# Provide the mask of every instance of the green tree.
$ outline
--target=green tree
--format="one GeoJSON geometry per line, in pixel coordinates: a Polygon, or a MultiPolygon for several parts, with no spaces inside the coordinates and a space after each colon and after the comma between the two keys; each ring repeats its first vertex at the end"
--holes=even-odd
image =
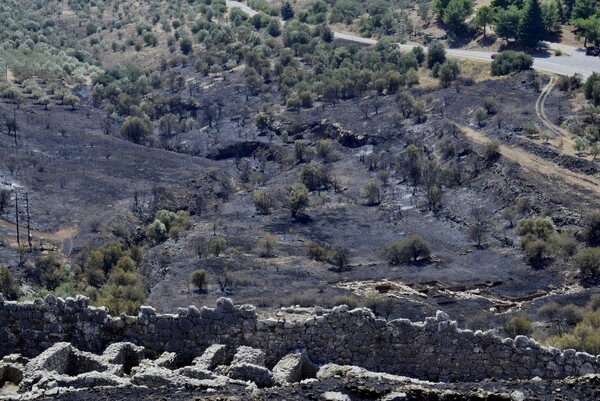
{"type": "Polygon", "coordinates": [[[443,64],[446,59],[446,53],[444,45],[441,41],[433,41],[428,48],[427,57],[427,65],[430,70],[436,63],[443,64]]]}
{"type": "Polygon", "coordinates": [[[72,107],[72,110],[75,110],[75,107],[79,101],[79,98],[76,96],[69,93],[64,96],[63,102],[64,104],[72,107]]]}
{"type": "Polygon", "coordinates": [[[322,165],[312,162],[302,167],[300,174],[301,180],[304,185],[311,191],[314,191],[323,189],[327,189],[331,181],[329,174],[329,170],[322,165]]]}
{"type": "Polygon", "coordinates": [[[181,39],[180,44],[180,48],[181,52],[185,55],[187,55],[191,53],[193,48],[193,45],[191,37],[187,36],[186,36],[181,39]]]}
{"type": "Polygon", "coordinates": [[[384,248],[383,254],[390,264],[395,265],[402,263],[415,262],[421,259],[428,259],[431,254],[429,244],[420,235],[416,234],[414,235],[410,235],[399,241],[393,242],[384,248]]]}
{"type": "Polygon", "coordinates": [[[457,62],[453,60],[448,60],[441,65],[438,72],[438,76],[443,87],[446,88],[450,86],[450,84],[458,78],[460,74],[460,70],[459,66],[457,62]]]}
{"type": "Polygon", "coordinates": [[[275,18],[271,18],[267,27],[267,31],[271,37],[279,37],[281,34],[281,29],[279,21],[275,18]]]}
{"type": "Polygon", "coordinates": [[[152,131],[150,125],[146,120],[141,118],[137,116],[130,116],[124,121],[122,128],[122,133],[124,137],[131,141],[135,143],[141,143],[151,135],[152,131]]]}
{"type": "Polygon", "coordinates": [[[584,92],[585,98],[592,101],[595,106],[600,105],[600,74],[595,72],[589,76],[584,85],[584,92]]]}
{"type": "Polygon", "coordinates": [[[36,268],[41,274],[41,280],[45,288],[51,291],[55,290],[58,287],[67,279],[67,273],[63,267],[53,255],[50,255],[38,258],[35,262],[36,268]]]}
{"type": "Polygon", "coordinates": [[[450,0],[447,6],[444,10],[442,20],[446,26],[451,30],[449,31],[456,33],[464,28],[465,21],[473,12],[473,0],[450,0]]]}
{"type": "Polygon", "coordinates": [[[527,262],[534,267],[541,267],[551,255],[551,250],[548,243],[556,234],[556,229],[551,219],[549,217],[545,218],[528,218],[520,220],[517,227],[518,234],[521,236],[521,246],[527,262]]]}
{"type": "Polygon", "coordinates": [[[261,133],[263,133],[268,129],[269,121],[270,120],[268,115],[264,113],[261,112],[256,115],[255,120],[255,124],[261,133]]]}
{"type": "Polygon", "coordinates": [[[519,24],[521,20],[522,11],[515,6],[511,6],[505,9],[502,8],[496,9],[494,20],[494,31],[499,37],[504,38],[507,43],[509,39],[517,38],[518,34],[519,24]]]}
{"type": "Polygon", "coordinates": [[[164,223],[157,219],[155,219],[153,223],[149,224],[146,230],[146,236],[150,239],[156,244],[160,243],[164,241],[168,238],[168,232],[166,228],[164,223]]]}
{"type": "Polygon", "coordinates": [[[292,186],[292,188],[288,197],[288,204],[291,212],[292,218],[296,218],[298,214],[308,207],[309,203],[308,190],[304,184],[300,183],[297,183],[292,186]]]}
{"type": "Polygon", "coordinates": [[[253,191],[253,202],[255,206],[258,213],[260,214],[267,215],[271,214],[271,209],[273,205],[273,199],[271,195],[266,192],[262,191],[253,191]]]}
{"type": "Polygon", "coordinates": [[[575,266],[579,269],[581,281],[587,284],[597,284],[600,280],[600,248],[587,248],[580,251],[575,257],[575,266]]]}
{"type": "Polygon", "coordinates": [[[203,288],[206,282],[206,280],[207,272],[203,269],[198,269],[194,271],[193,271],[190,276],[190,281],[193,285],[197,287],[198,291],[202,291],[203,288]]]}
{"type": "Polygon", "coordinates": [[[542,18],[545,32],[544,36],[546,37],[560,31],[560,21],[559,10],[556,2],[547,2],[541,4],[542,18]]]}
{"type": "Polygon", "coordinates": [[[517,36],[518,39],[521,44],[527,47],[536,47],[539,41],[543,39],[545,31],[540,5],[538,0],[528,0],[523,10],[523,15],[518,27],[517,36]]]}
{"type": "Polygon", "coordinates": [[[593,212],[590,216],[586,218],[584,229],[582,234],[582,238],[587,242],[589,246],[594,247],[600,247],[600,212],[593,212]]]}
{"type": "Polygon", "coordinates": [[[600,44],[600,17],[596,15],[593,15],[589,17],[584,19],[584,18],[573,19],[570,21],[573,26],[577,28],[576,35],[579,38],[584,37],[584,47],[587,47],[587,43],[588,41],[592,42],[597,45],[600,44]]]}
{"type": "Polygon", "coordinates": [[[289,20],[293,18],[295,14],[292,6],[289,1],[286,0],[284,4],[282,5],[281,10],[281,15],[283,20],[285,21],[289,20]]]}
{"type": "Polygon", "coordinates": [[[571,15],[571,19],[586,19],[590,17],[595,14],[596,0],[575,0],[572,10],[571,15]]]}
{"type": "Polygon", "coordinates": [[[550,237],[556,230],[551,218],[546,217],[544,218],[529,218],[523,219],[519,221],[517,229],[520,236],[524,236],[531,235],[536,239],[548,240],[550,237]]]}
{"type": "Polygon", "coordinates": [[[474,18],[474,21],[477,26],[483,28],[483,34],[486,38],[486,29],[488,25],[492,24],[494,17],[494,11],[492,7],[488,6],[483,6],[478,9],[474,18]]]}
{"type": "Polygon", "coordinates": [[[433,3],[433,8],[434,14],[439,18],[437,19],[442,20],[445,10],[449,4],[450,0],[434,0],[433,3]]]}

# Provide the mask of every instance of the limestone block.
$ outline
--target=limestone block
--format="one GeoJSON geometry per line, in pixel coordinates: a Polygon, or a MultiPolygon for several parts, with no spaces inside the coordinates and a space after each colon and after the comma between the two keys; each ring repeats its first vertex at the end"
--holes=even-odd
{"type": "Polygon", "coordinates": [[[139,365],[144,358],[144,347],[135,345],[129,342],[113,343],[108,347],[106,349],[102,355],[102,360],[110,364],[116,364],[130,367],[139,365]]]}
{"type": "Polygon", "coordinates": [[[305,377],[305,373],[309,370],[309,365],[312,365],[307,355],[305,350],[301,350],[289,354],[285,356],[277,363],[273,369],[273,377],[278,384],[283,385],[290,383],[295,383],[300,381],[305,377]]]}
{"type": "Polygon", "coordinates": [[[160,357],[153,361],[156,366],[169,369],[175,369],[177,365],[177,354],[170,352],[164,352],[160,357]]]}
{"type": "Polygon", "coordinates": [[[254,382],[258,387],[270,387],[274,385],[275,381],[271,372],[267,368],[253,364],[241,362],[243,363],[231,365],[228,374],[230,378],[238,380],[254,382]]]}
{"type": "Polygon", "coordinates": [[[245,346],[239,346],[237,351],[233,358],[232,365],[241,363],[245,363],[263,366],[265,365],[265,358],[266,356],[264,351],[257,349],[245,346]]]}
{"type": "Polygon", "coordinates": [[[339,392],[335,392],[329,391],[322,394],[322,399],[326,401],[351,401],[350,397],[349,396],[339,392]]]}
{"type": "Polygon", "coordinates": [[[213,344],[207,348],[201,356],[194,359],[193,363],[192,363],[195,367],[207,370],[213,370],[217,366],[226,364],[227,360],[227,346],[222,344],[213,344]]]}

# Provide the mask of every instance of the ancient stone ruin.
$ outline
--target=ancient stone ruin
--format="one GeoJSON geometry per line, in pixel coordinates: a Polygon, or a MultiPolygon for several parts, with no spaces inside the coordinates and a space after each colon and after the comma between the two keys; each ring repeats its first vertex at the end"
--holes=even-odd
{"type": "Polygon", "coordinates": [[[7,302],[0,296],[0,387],[8,383],[18,387],[23,396],[37,397],[77,389],[101,386],[170,386],[186,388],[217,388],[225,386],[252,386],[266,388],[331,376],[333,372],[378,372],[411,377],[414,381],[469,382],[487,379],[526,380],[536,378],[551,380],[600,372],[600,357],[578,352],[544,347],[528,337],[502,338],[491,332],[462,330],[442,312],[420,323],[402,319],[388,321],[375,317],[369,309],[341,306],[328,310],[317,308],[285,308],[273,318],[259,318],[254,307],[249,305],[234,305],[230,299],[220,298],[215,308],[180,308],[177,314],[157,314],[152,307],[142,307],[138,316],[110,316],[106,309],[91,307],[86,297],[62,299],[51,296],[31,302],[7,302]]]}

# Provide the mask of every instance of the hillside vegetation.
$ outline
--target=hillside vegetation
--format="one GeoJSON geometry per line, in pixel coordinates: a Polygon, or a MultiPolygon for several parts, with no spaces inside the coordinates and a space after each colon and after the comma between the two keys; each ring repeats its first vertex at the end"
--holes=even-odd
{"type": "Polygon", "coordinates": [[[260,13],[251,16],[220,1],[62,1],[5,1],[0,6],[0,65],[6,65],[0,84],[0,291],[9,299],[83,293],[113,312],[135,314],[144,302],[168,312],[191,303],[204,304],[225,294],[268,310],[285,305],[367,305],[379,316],[421,318],[443,308],[462,324],[476,328],[491,327],[510,335],[531,334],[555,344],[595,352],[596,297],[600,277],[599,248],[598,179],[600,77],[557,77],[531,72],[532,58],[520,51],[558,34],[560,23],[579,16],[580,1],[558,13],[559,3],[494,3],[489,16],[467,0],[429,3],[350,2],[247,3],[260,13]],[[447,55],[447,44],[490,34],[489,25],[500,38],[517,40],[517,51],[504,51],[489,64],[455,59],[447,55]],[[341,27],[381,39],[371,47],[334,39],[334,32],[341,27]],[[433,24],[434,14],[449,35],[415,35],[433,24]],[[429,46],[402,50],[394,43],[406,37],[429,46]],[[500,26],[503,17],[512,19],[512,34],[500,26]]]}

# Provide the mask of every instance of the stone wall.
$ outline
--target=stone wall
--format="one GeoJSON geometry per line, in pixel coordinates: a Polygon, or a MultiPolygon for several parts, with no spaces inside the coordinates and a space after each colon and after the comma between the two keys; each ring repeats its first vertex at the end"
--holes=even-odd
{"type": "Polygon", "coordinates": [[[600,357],[574,351],[543,347],[533,339],[522,336],[511,339],[503,339],[490,332],[462,330],[442,312],[422,322],[414,322],[404,319],[388,321],[376,318],[369,309],[348,310],[344,305],[327,311],[316,308],[310,316],[302,315],[263,319],[258,318],[254,307],[249,305],[236,306],[227,298],[219,299],[215,308],[180,308],[177,314],[157,314],[152,307],[142,307],[138,316],[111,317],[105,308],[90,307],[86,297],[64,300],[50,296],[30,302],[19,303],[4,301],[0,294],[0,356],[18,352],[30,357],[37,355],[57,342],[70,342],[82,351],[100,352],[113,342],[127,341],[143,346],[152,358],[165,351],[177,353],[182,360],[188,360],[199,355],[211,344],[226,344],[234,347],[245,345],[264,350],[270,367],[291,350],[303,347],[314,362],[356,365],[372,370],[433,380],[479,380],[487,378],[526,379],[537,376],[549,379],[600,372],[600,357]]]}

